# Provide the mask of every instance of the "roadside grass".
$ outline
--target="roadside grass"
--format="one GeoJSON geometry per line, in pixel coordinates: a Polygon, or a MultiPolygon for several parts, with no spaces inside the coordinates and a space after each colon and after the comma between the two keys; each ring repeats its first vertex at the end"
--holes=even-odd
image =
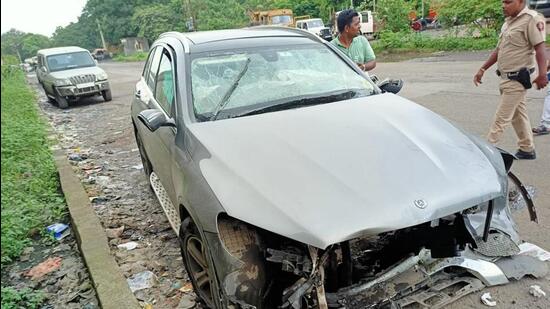
{"type": "Polygon", "coordinates": [[[39,308],[45,299],[45,295],[41,292],[37,292],[27,289],[17,290],[11,287],[1,287],[1,309],[13,309],[28,308],[30,309],[39,308]]]}
{"type": "MultiPolygon", "coordinates": [[[[8,65],[2,65],[1,72],[2,76],[1,89],[1,190],[1,266],[9,263],[19,256],[24,248],[32,243],[42,232],[46,226],[62,218],[66,211],[64,200],[59,191],[59,185],[56,169],[46,136],[46,125],[40,117],[36,107],[36,98],[33,92],[26,83],[24,73],[18,68],[8,65]]],[[[2,309],[4,306],[4,289],[2,289],[2,309]]]]}
{"type": "Polygon", "coordinates": [[[127,56],[120,54],[117,55],[113,57],[114,62],[115,61],[122,62],[131,62],[144,61],[147,59],[148,53],[144,52],[137,52],[137,53],[133,55],[127,56]]]}
{"type": "Polygon", "coordinates": [[[439,37],[431,37],[422,33],[404,32],[384,32],[380,34],[380,39],[372,42],[372,46],[376,54],[389,53],[408,53],[412,52],[423,53],[427,53],[439,51],[462,51],[485,50],[496,48],[498,37],[484,37],[480,38],[470,37],[461,37],[450,35],[439,37]]]}

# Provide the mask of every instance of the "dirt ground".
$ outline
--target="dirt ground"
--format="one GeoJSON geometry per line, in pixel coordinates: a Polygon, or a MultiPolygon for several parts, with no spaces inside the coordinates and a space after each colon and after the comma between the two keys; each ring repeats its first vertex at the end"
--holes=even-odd
{"type": "MultiPolygon", "coordinates": [[[[47,100],[40,89],[39,105],[54,128],[61,147],[66,150],[73,165],[86,189],[98,216],[109,236],[111,251],[125,276],[130,278],[145,271],[154,272],[153,286],[139,290],[134,293],[142,305],[150,304],[157,308],[192,308],[196,303],[179,253],[179,243],[160,206],[148,186],[135,142],[129,112],[135,84],[140,75],[144,63],[118,63],[106,62],[100,64],[109,74],[113,91],[113,101],[104,103],[101,97],[86,99],[71,105],[68,110],[61,110],[47,100]],[[121,249],[116,246],[132,241],[137,243],[137,248],[131,250],[121,249]]],[[[443,101],[448,100],[452,106],[458,76],[452,74],[442,75],[446,87],[453,87],[453,96],[448,96],[448,89],[434,90],[438,82],[432,69],[421,73],[417,70],[422,60],[410,63],[402,63],[386,66],[379,66],[376,70],[385,70],[383,76],[410,78],[409,91],[405,91],[405,97],[417,98],[420,103],[448,117],[455,122],[467,122],[472,119],[466,112],[461,117],[451,110],[441,110],[441,105],[432,107],[434,95],[439,93],[443,101]],[[417,87],[430,87],[427,91],[417,87]],[[419,74],[424,74],[428,77],[423,79],[419,74]]],[[[529,284],[538,284],[550,295],[550,277],[540,279],[528,279],[502,287],[489,289],[498,304],[498,308],[550,308],[550,298],[535,298],[528,293],[529,284]]],[[[470,72],[486,54],[438,55],[437,56],[442,72],[447,67],[446,63],[455,61],[472,62],[472,69],[468,68],[460,74],[467,74],[470,83],[470,72]]],[[[549,243],[548,228],[549,212],[545,209],[540,216],[543,223],[543,229],[524,223],[519,224],[527,229],[529,235],[538,235],[534,239],[543,239],[537,243],[542,246],[549,243]]],[[[482,306],[479,292],[454,304],[450,308],[477,308],[482,306]]],[[[462,126],[475,132],[484,130],[487,122],[482,125],[462,126]]],[[[547,202],[548,195],[539,187],[539,195],[547,202]]],[[[462,62],[455,67],[465,70],[462,62]]],[[[458,107],[457,113],[462,111],[464,107],[458,107]]],[[[31,80],[37,88],[34,76],[31,80]]],[[[491,96],[499,96],[492,91],[491,96]]],[[[488,98],[481,97],[482,102],[488,98]]]]}

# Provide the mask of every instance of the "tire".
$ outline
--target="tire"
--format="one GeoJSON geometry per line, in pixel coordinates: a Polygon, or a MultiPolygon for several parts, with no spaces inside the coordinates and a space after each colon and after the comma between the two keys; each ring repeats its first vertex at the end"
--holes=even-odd
{"type": "Polygon", "coordinates": [[[210,260],[208,249],[206,244],[193,221],[188,217],[181,224],[179,233],[180,239],[180,247],[184,265],[196,294],[204,306],[208,308],[216,308],[216,304],[214,296],[216,286],[213,280],[216,280],[214,270],[210,265],[210,260]]]}
{"type": "Polygon", "coordinates": [[[110,89],[108,90],[106,90],[102,91],[102,95],[106,103],[107,102],[112,100],[112,93],[110,89]]]}
{"type": "Polygon", "coordinates": [[[56,101],[59,108],[63,109],[67,109],[69,106],[68,100],[62,96],[58,94],[55,88],[53,88],[53,91],[55,95],[55,101],[56,101]]]}

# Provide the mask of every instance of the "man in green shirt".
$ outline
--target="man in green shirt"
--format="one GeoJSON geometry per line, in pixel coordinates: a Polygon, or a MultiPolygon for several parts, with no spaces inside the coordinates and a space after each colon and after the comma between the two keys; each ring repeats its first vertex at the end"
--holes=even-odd
{"type": "Polygon", "coordinates": [[[376,64],[374,52],[368,41],[364,36],[360,35],[360,18],[358,13],[355,10],[350,9],[342,11],[338,16],[337,24],[339,35],[330,42],[345,54],[353,61],[364,71],[369,71],[375,68],[376,64]]]}

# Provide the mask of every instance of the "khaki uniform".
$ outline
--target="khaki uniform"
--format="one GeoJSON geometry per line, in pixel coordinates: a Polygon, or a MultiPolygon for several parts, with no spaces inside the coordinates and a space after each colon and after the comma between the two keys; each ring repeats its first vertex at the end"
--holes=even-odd
{"type": "Polygon", "coordinates": [[[506,126],[511,122],[519,140],[518,145],[520,150],[530,152],[534,150],[533,136],[531,131],[531,127],[526,108],[526,89],[518,82],[507,78],[505,73],[518,71],[522,68],[532,69],[537,67],[536,63],[534,46],[545,41],[545,20],[543,16],[532,10],[525,7],[515,18],[508,17],[503,24],[497,47],[498,51],[497,69],[502,73],[500,85],[501,101],[497,110],[487,138],[492,145],[498,142],[506,126]]]}

